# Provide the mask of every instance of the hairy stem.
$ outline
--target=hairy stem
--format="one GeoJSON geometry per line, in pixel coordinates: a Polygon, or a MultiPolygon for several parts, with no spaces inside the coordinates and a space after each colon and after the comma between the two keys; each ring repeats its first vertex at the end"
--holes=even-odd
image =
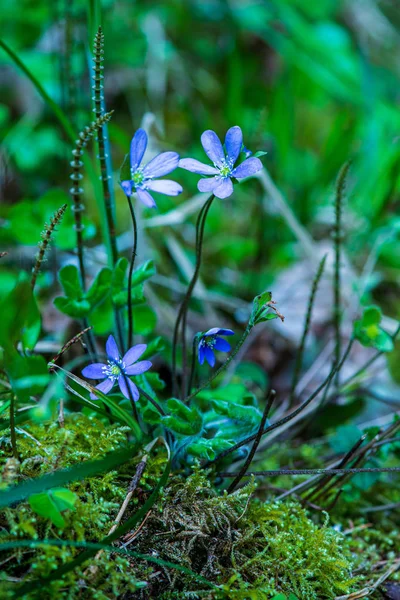
{"type": "Polygon", "coordinates": [[[36,261],[32,272],[31,285],[32,289],[34,289],[36,283],[37,277],[40,271],[41,266],[45,256],[46,251],[51,240],[52,235],[56,227],[60,222],[67,208],[67,204],[64,204],[53,216],[50,221],[49,226],[45,225],[45,229],[42,233],[42,240],[39,244],[39,251],[36,257],[36,261]]]}
{"type": "MultiPolygon", "coordinates": [[[[101,179],[102,185],[107,224],[108,238],[108,243],[111,253],[111,263],[114,267],[118,257],[116,238],[114,214],[114,203],[112,183],[112,171],[110,163],[110,158],[107,152],[108,143],[107,130],[104,124],[99,128],[97,137],[98,145],[98,155],[100,166],[101,179]]],[[[101,27],[99,27],[94,40],[93,71],[93,80],[94,84],[92,87],[94,93],[92,99],[94,103],[93,111],[97,119],[101,118],[104,113],[104,90],[103,81],[104,77],[102,72],[104,68],[102,64],[104,51],[104,35],[101,27]]]]}
{"type": "Polygon", "coordinates": [[[310,326],[312,313],[316,294],[325,266],[327,255],[325,255],[322,259],[319,265],[318,270],[314,279],[313,282],[309,299],[302,337],[296,359],[289,401],[289,405],[291,406],[294,400],[296,385],[297,385],[302,365],[306,341],[310,326]]]}
{"type": "MultiPolygon", "coordinates": [[[[343,201],[346,179],[350,164],[349,162],[344,164],[339,173],[336,184],[335,205],[335,215],[334,238],[335,255],[334,278],[334,297],[333,318],[335,333],[335,365],[339,365],[341,352],[341,256],[342,234],[342,215],[343,201]]],[[[339,373],[337,373],[335,378],[337,386],[339,383],[339,373]]]]}

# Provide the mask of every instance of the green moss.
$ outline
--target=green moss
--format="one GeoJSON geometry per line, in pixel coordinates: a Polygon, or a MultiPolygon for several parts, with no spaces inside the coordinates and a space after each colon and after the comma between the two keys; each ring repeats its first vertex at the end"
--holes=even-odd
{"type": "MultiPolygon", "coordinates": [[[[357,518],[354,529],[348,526],[351,503],[333,516],[334,529],[324,513],[309,514],[296,502],[261,501],[254,482],[230,495],[218,492],[211,478],[196,466],[190,476],[175,474],[138,530],[129,549],[181,565],[218,586],[218,590],[210,592],[193,575],[151,563],[105,552],[64,577],[62,581],[53,582],[27,598],[74,598],[107,600],[119,597],[144,599],[161,598],[270,599],[277,593],[294,594],[298,600],[325,600],[360,588],[369,580],[373,565],[380,560],[391,560],[400,550],[398,532],[389,530],[390,520],[381,529],[357,518]],[[144,589],[138,582],[147,581],[144,589]],[[357,572],[357,581],[351,574],[357,572]]],[[[140,453],[132,461],[118,470],[68,485],[78,497],[75,510],[62,513],[67,525],[59,530],[47,519],[36,515],[27,502],[0,512],[0,525],[4,541],[52,538],[82,542],[99,540],[107,534],[126,495],[128,485],[141,457],[140,453]]],[[[76,415],[67,418],[64,429],[56,423],[30,426],[18,436],[20,465],[12,459],[7,435],[0,440],[3,487],[20,480],[70,466],[84,460],[92,460],[127,442],[126,428],[106,425],[93,418],[76,415]]],[[[43,577],[75,557],[80,549],[48,547],[38,549],[15,549],[4,564],[0,579],[0,597],[11,597],[15,581],[43,577]]],[[[131,516],[155,488],[165,461],[165,455],[153,453],[140,482],[140,489],[129,505],[125,518],[131,516]]],[[[296,453],[316,462],[311,448],[303,446],[296,453]]]]}
{"type": "MultiPolygon", "coordinates": [[[[351,576],[351,556],[345,549],[344,538],[325,523],[321,528],[313,523],[298,503],[262,503],[252,498],[255,487],[253,483],[231,495],[217,495],[206,476],[197,469],[185,482],[177,479],[166,489],[163,496],[152,511],[136,541],[135,547],[142,552],[178,563],[204,576],[225,590],[222,597],[235,598],[242,592],[250,593],[259,592],[271,598],[277,592],[295,593],[300,600],[334,598],[336,594],[349,592],[355,580],[351,576]]],[[[167,572],[159,570],[151,579],[150,587],[142,592],[142,598],[171,598],[184,596],[185,591],[198,588],[198,583],[186,575],[173,570],[167,572]]]]}

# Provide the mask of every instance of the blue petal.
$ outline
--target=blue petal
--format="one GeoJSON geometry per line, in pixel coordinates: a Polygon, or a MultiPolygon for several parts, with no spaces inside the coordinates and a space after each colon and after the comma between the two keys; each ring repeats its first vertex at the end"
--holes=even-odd
{"type": "Polygon", "coordinates": [[[208,363],[211,367],[214,367],[216,362],[215,357],[212,350],[210,348],[206,347],[205,347],[204,351],[205,353],[205,357],[208,363]]]}
{"type": "Polygon", "coordinates": [[[230,178],[223,178],[220,182],[213,190],[214,195],[218,198],[223,199],[224,199],[230,196],[233,192],[233,186],[232,182],[230,178]]]}
{"type": "Polygon", "coordinates": [[[151,362],[147,360],[143,360],[125,368],[125,373],[128,375],[137,375],[141,374],[145,372],[151,368],[152,364],[151,362]]]}
{"type": "Polygon", "coordinates": [[[214,164],[219,167],[223,166],[225,162],[225,156],[220,139],[215,132],[211,130],[207,130],[202,134],[201,138],[201,142],[205,151],[207,155],[214,164]]]}
{"type": "Polygon", "coordinates": [[[128,366],[134,363],[145,351],[148,345],[144,344],[137,344],[129,349],[125,354],[123,357],[123,363],[127,366],[128,366]]]}
{"type": "Polygon", "coordinates": [[[142,129],[138,129],[132,139],[130,149],[130,160],[131,170],[135,171],[141,162],[147,146],[147,136],[146,132],[142,129]]]}
{"type": "Polygon", "coordinates": [[[111,359],[115,361],[119,361],[120,360],[120,356],[118,348],[114,338],[111,334],[106,343],[106,350],[107,356],[111,359]]]}
{"type": "Polygon", "coordinates": [[[217,333],[220,335],[227,336],[234,335],[234,331],[233,331],[230,329],[226,329],[220,328],[217,333]]]}
{"type": "Polygon", "coordinates": [[[200,342],[198,349],[198,360],[201,365],[203,365],[205,357],[204,347],[200,342]]]}
{"type": "Polygon", "coordinates": [[[229,343],[225,340],[221,338],[217,338],[215,341],[214,348],[219,351],[228,352],[231,350],[231,347],[229,343]]]}
{"type": "Polygon", "coordinates": [[[228,160],[234,165],[240,153],[243,141],[242,129],[238,126],[234,126],[228,130],[225,139],[225,146],[227,153],[228,160]]]}
{"type": "Polygon", "coordinates": [[[129,180],[125,180],[120,182],[121,187],[126,195],[129,197],[132,196],[133,192],[133,182],[129,180]]]}
{"type": "Polygon", "coordinates": [[[206,332],[204,332],[203,336],[213,336],[217,334],[221,331],[220,328],[215,327],[210,329],[206,332]]]}
{"type": "Polygon", "coordinates": [[[153,198],[146,190],[140,189],[138,187],[137,192],[138,198],[140,199],[143,204],[150,208],[155,208],[156,204],[153,198]]]}
{"type": "Polygon", "coordinates": [[[161,193],[170,196],[176,196],[180,194],[183,190],[182,186],[174,181],[170,180],[150,180],[145,183],[147,189],[161,193]]]}
{"type": "Polygon", "coordinates": [[[163,152],[158,155],[154,158],[144,167],[143,172],[145,178],[150,178],[161,177],[170,173],[176,168],[178,167],[179,159],[179,155],[175,152],[163,152]]]}
{"type": "Polygon", "coordinates": [[[188,158],[179,160],[179,167],[192,172],[202,175],[215,175],[219,173],[218,169],[209,165],[207,165],[195,159],[188,158]]]}
{"type": "Polygon", "coordinates": [[[200,192],[212,192],[217,185],[218,185],[219,181],[220,180],[215,177],[211,177],[211,178],[204,179],[200,179],[198,182],[197,186],[200,192]]]}
{"type": "MultiPolygon", "coordinates": [[[[103,394],[107,394],[112,388],[114,384],[114,381],[108,378],[104,380],[104,381],[97,385],[95,389],[97,389],[103,393],[103,394]]],[[[91,399],[95,399],[99,397],[95,394],[91,393],[90,396],[91,399]]]]}
{"type": "Polygon", "coordinates": [[[82,371],[82,375],[87,378],[90,379],[103,379],[107,376],[102,369],[107,368],[107,365],[106,365],[102,363],[95,363],[85,367],[82,371]]]}
{"type": "Polygon", "coordinates": [[[258,158],[252,157],[247,159],[232,171],[232,174],[235,178],[240,179],[253,175],[259,171],[264,167],[261,162],[258,158]]]}
{"type": "Polygon", "coordinates": [[[139,399],[140,395],[138,389],[134,383],[127,377],[121,374],[118,379],[118,383],[121,391],[124,396],[128,399],[132,398],[135,402],[139,399]]]}

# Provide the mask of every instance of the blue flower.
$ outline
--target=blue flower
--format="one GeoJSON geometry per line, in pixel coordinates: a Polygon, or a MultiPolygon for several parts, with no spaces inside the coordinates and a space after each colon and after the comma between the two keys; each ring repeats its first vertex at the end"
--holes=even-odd
{"type": "MultiPolygon", "coordinates": [[[[262,169],[262,163],[258,158],[254,157],[248,158],[234,169],[234,166],[237,161],[243,145],[243,136],[240,126],[234,126],[227,131],[225,139],[225,153],[219,138],[215,132],[211,130],[205,131],[201,137],[201,143],[207,155],[212,162],[214,166],[207,165],[197,160],[189,158],[179,160],[179,167],[201,175],[211,175],[211,178],[204,179],[200,179],[198,183],[198,189],[202,192],[211,192],[218,198],[223,199],[229,197],[233,192],[233,187],[232,178],[241,179],[248,177],[256,173],[262,169]]],[[[246,157],[250,151],[245,148],[246,157]]]]}
{"type": "MultiPolygon", "coordinates": [[[[130,395],[128,389],[129,385],[131,396],[136,402],[139,398],[139,391],[135,384],[129,378],[129,376],[142,374],[148,370],[152,366],[151,362],[147,360],[136,362],[139,357],[143,354],[147,347],[145,344],[139,344],[132,347],[121,357],[116,343],[114,338],[111,334],[106,343],[106,351],[108,359],[107,364],[101,363],[94,363],[86,367],[82,371],[82,375],[89,379],[105,379],[95,387],[105,395],[109,392],[117,381],[122,394],[130,400],[130,395]]],[[[94,394],[90,394],[91,400],[98,397],[94,394]]]]}
{"type": "Polygon", "coordinates": [[[131,179],[122,181],[120,184],[125,193],[129,198],[135,191],[140,199],[148,208],[156,207],[156,203],[148,190],[157,192],[174,197],[183,191],[181,185],[171,180],[155,180],[155,178],[161,177],[170,173],[178,166],[179,160],[179,155],[175,152],[164,152],[159,154],[143,167],[140,166],[142,160],[146,149],[148,140],[146,132],[142,129],[138,129],[132,139],[130,149],[130,161],[131,179]]]}
{"type": "Polygon", "coordinates": [[[212,368],[215,364],[215,357],[213,351],[216,350],[225,352],[229,352],[231,349],[230,343],[218,336],[227,336],[234,335],[233,331],[229,329],[213,328],[202,334],[201,333],[198,349],[198,359],[200,364],[203,364],[205,359],[212,368]]]}

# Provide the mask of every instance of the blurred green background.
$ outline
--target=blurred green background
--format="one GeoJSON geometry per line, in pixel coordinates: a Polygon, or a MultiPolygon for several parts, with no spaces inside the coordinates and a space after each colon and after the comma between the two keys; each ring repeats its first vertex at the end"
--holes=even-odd
{"type": "MultiPolygon", "coordinates": [[[[101,20],[105,36],[105,83],[106,109],[116,111],[109,126],[110,148],[114,173],[118,232],[122,251],[130,251],[130,228],[125,198],[118,186],[118,171],[135,129],[145,125],[151,136],[151,151],[174,149],[183,155],[204,159],[199,137],[204,129],[213,128],[222,138],[230,125],[241,125],[246,147],[269,152],[263,162],[274,183],[252,180],[239,187],[232,198],[214,205],[207,224],[205,259],[202,274],[210,301],[214,292],[224,297],[220,307],[240,322],[243,303],[274,281],[313,253],[331,247],[334,182],[342,163],[352,160],[345,210],[345,246],[352,273],[367,275],[360,292],[362,302],[377,301],[393,320],[399,316],[400,221],[399,217],[400,113],[399,109],[400,19],[397,2],[388,0],[320,0],[311,3],[300,0],[209,0],[129,1],[105,0],[100,3],[71,0],[55,3],[2,0],[1,37],[60,106],[77,132],[92,120],[90,71],[92,38],[101,20]]],[[[29,266],[45,220],[68,198],[71,143],[50,109],[6,52],[0,47],[0,129],[2,141],[0,176],[2,249],[13,250],[3,261],[2,288],[10,290],[19,268],[29,266]]],[[[179,170],[173,175],[185,187],[179,198],[157,197],[158,211],[143,210],[140,258],[156,257],[159,281],[150,302],[157,305],[159,297],[176,299],[175,281],[185,282],[194,258],[194,224],[199,205],[195,175],[179,170]],[[188,209],[173,227],[160,227],[156,219],[181,206],[188,209]]],[[[44,298],[54,286],[56,267],[66,261],[75,244],[70,214],[61,226],[53,253],[39,282],[44,298]]],[[[97,176],[87,174],[84,183],[87,221],[85,233],[91,247],[101,250],[101,207],[96,198],[97,176]]],[[[174,320],[166,307],[158,306],[165,324],[174,320]]],[[[316,264],[307,265],[310,277],[316,264]]],[[[95,164],[95,149],[88,152],[95,164]]]]}

